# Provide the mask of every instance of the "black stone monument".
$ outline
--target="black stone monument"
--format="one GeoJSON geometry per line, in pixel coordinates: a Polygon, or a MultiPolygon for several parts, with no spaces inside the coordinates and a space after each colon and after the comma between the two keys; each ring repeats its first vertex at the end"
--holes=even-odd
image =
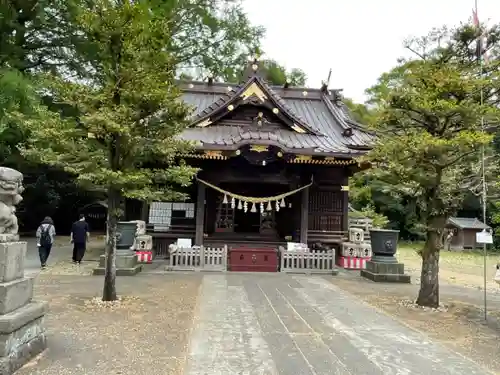
{"type": "Polygon", "coordinates": [[[361,270],[361,276],[376,282],[387,282],[410,283],[410,276],[405,274],[404,273],[404,264],[398,262],[395,256],[397,250],[399,231],[395,230],[379,229],[370,229],[370,238],[373,255],[371,260],[367,262],[366,269],[361,270]]]}
{"type": "MultiPolygon", "coordinates": [[[[136,235],[138,225],[136,221],[127,222],[123,221],[117,223],[116,261],[116,276],[133,276],[142,271],[142,265],[138,264],[137,257],[133,248],[134,242],[136,235]]],[[[105,266],[106,256],[102,255],[100,258],[99,267],[93,270],[93,275],[104,275],[105,271],[105,266]]]]}

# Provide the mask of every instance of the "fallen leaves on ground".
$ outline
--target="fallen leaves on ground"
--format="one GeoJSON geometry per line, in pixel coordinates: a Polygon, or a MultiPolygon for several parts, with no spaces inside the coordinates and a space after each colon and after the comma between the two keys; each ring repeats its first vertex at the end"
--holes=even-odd
{"type": "Polygon", "coordinates": [[[48,275],[71,276],[88,276],[92,275],[94,269],[98,267],[99,261],[85,261],[78,265],[75,264],[70,261],[61,261],[49,266],[46,269],[42,270],[42,274],[48,275]]]}
{"type": "Polygon", "coordinates": [[[131,374],[138,375],[174,375],[183,373],[188,347],[188,342],[198,295],[201,278],[200,274],[178,275],[171,277],[164,275],[142,275],[138,277],[119,277],[115,280],[120,299],[113,303],[102,302],[103,277],[56,275],[41,274],[38,278],[35,287],[36,299],[49,301],[50,312],[46,315],[46,326],[48,333],[49,350],[36,366],[36,372],[31,368],[22,369],[17,375],[87,375],[131,374]]]}

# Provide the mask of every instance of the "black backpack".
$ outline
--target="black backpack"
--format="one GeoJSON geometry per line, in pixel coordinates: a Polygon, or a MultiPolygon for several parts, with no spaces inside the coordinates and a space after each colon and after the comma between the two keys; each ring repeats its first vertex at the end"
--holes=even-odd
{"type": "Polygon", "coordinates": [[[50,233],[51,225],[47,225],[46,228],[43,228],[42,226],[41,232],[40,243],[41,247],[43,247],[50,246],[52,242],[51,239],[50,233]]]}

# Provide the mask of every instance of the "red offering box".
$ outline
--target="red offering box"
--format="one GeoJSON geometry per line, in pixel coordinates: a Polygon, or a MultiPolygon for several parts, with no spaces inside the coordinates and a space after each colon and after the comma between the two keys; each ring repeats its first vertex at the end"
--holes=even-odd
{"type": "Polygon", "coordinates": [[[278,272],[278,253],[276,249],[268,248],[237,247],[239,248],[234,248],[229,251],[228,270],[239,272],[278,272]]]}

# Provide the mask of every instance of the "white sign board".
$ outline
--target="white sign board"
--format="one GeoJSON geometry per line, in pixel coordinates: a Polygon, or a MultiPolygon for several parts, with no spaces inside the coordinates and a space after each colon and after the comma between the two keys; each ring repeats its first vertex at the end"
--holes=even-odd
{"type": "Polygon", "coordinates": [[[307,250],[307,246],[306,244],[291,242],[287,242],[287,251],[305,251],[307,250]]]}
{"type": "Polygon", "coordinates": [[[188,238],[179,238],[177,241],[177,246],[180,248],[191,248],[192,246],[192,240],[188,238]]]}
{"type": "Polygon", "coordinates": [[[493,244],[493,237],[491,233],[485,230],[476,233],[476,242],[482,244],[493,244]]]}

